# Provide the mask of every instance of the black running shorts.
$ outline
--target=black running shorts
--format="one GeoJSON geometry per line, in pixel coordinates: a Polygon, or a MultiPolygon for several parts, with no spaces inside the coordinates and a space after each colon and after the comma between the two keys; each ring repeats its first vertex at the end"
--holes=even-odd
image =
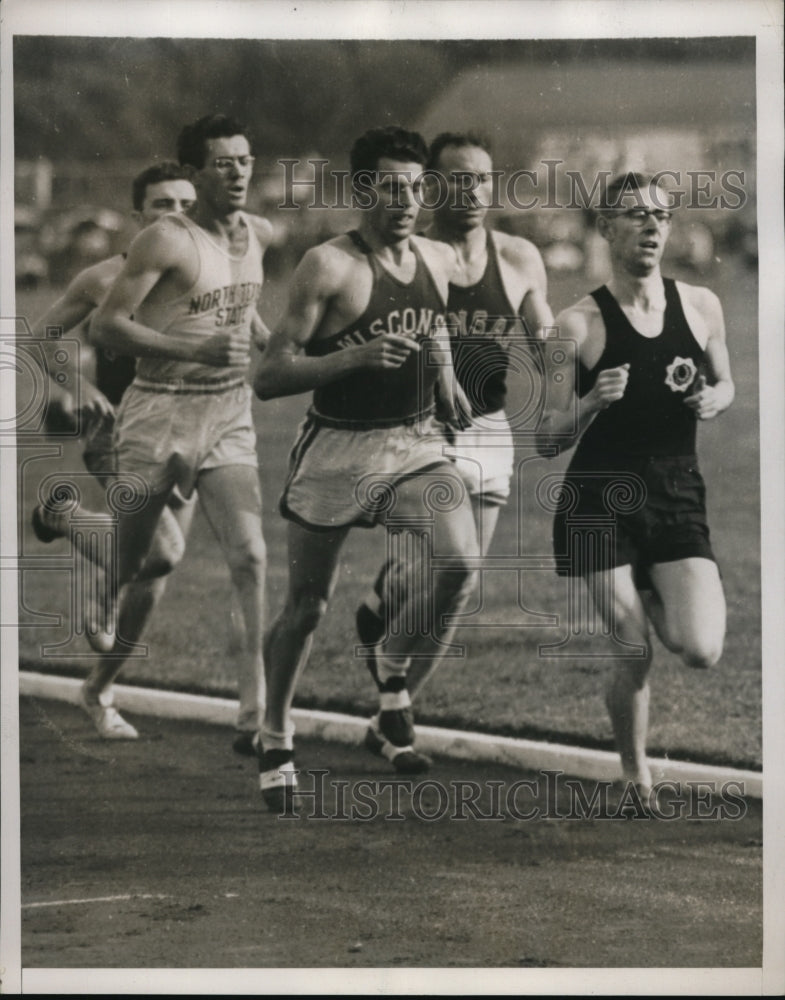
{"type": "Polygon", "coordinates": [[[580,576],[629,564],[634,567],[638,587],[651,586],[645,569],[654,564],[699,557],[716,561],[711,546],[705,506],[705,485],[695,456],[611,458],[577,452],[565,476],[554,519],[553,538],[557,573],[561,576],[580,576]]]}

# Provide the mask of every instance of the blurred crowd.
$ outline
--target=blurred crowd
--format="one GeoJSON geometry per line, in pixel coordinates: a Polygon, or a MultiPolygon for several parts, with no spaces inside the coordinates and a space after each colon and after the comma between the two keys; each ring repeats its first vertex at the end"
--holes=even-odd
{"type": "MultiPolygon", "coordinates": [[[[86,266],[126,249],[133,231],[128,218],[129,206],[113,198],[116,191],[128,191],[131,179],[145,164],[123,160],[97,169],[94,165],[73,164],[58,166],[43,160],[16,164],[15,261],[17,287],[31,289],[45,285],[61,286],[86,266]]],[[[258,159],[248,209],[270,219],[276,236],[265,261],[269,276],[288,275],[307,248],[351,227],[346,209],[338,207],[308,208],[314,189],[287,185],[287,173],[277,161],[258,159]]],[[[597,238],[592,211],[577,207],[521,210],[508,205],[495,211],[494,225],[501,230],[530,239],[539,248],[550,273],[578,273],[594,281],[607,273],[604,241],[597,238]]],[[[668,256],[675,264],[704,276],[710,275],[718,260],[732,254],[754,269],[757,265],[757,233],[754,195],[739,209],[686,209],[676,214],[668,256]]],[[[314,154],[303,154],[299,173],[312,178],[314,154]]]]}

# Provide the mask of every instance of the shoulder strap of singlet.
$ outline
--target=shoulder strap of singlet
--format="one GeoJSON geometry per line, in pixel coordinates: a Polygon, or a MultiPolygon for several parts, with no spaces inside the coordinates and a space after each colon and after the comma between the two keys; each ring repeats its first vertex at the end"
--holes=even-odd
{"type": "Polygon", "coordinates": [[[676,287],[676,281],[671,278],[667,278],[663,277],[663,282],[666,301],[666,307],[677,309],[681,313],[683,313],[680,296],[676,287]]]}
{"type": "MultiPolygon", "coordinates": [[[[367,256],[375,278],[388,274],[392,281],[396,280],[383,266],[377,259],[373,250],[358,230],[351,230],[347,234],[358,249],[367,256]]],[[[414,240],[410,240],[410,246],[414,254],[417,264],[417,271],[422,271],[431,285],[433,290],[439,299],[443,300],[430,269],[418,248],[414,240]]]]}
{"type": "Polygon", "coordinates": [[[663,278],[666,301],[666,325],[681,327],[695,342],[699,351],[706,351],[697,341],[684,311],[683,303],[674,279],[670,278],[663,278]]]}
{"type": "Polygon", "coordinates": [[[248,241],[245,253],[240,257],[236,257],[225,248],[219,245],[202,226],[192,220],[187,214],[172,212],[162,217],[173,220],[182,226],[190,236],[194,244],[198,246],[197,241],[199,237],[203,242],[212,247],[227,258],[236,262],[245,260],[248,255],[252,253],[254,243],[261,256],[261,246],[251,223],[246,213],[240,212],[239,214],[248,234],[248,241]]]}
{"type": "MultiPolygon", "coordinates": [[[[609,323],[622,322],[626,325],[631,325],[626,315],[615,298],[605,285],[589,293],[595,300],[600,310],[607,329],[609,328],[609,323]]],[[[674,321],[687,323],[680,297],[674,279],[663,277],[663,284],[666,302],[666,311],[670,313],[674,321]]]]}
{"type": "MultiPolygon", "coordinates": [[[[442,303],[444,308],[445,303],[444,297],[439,290],[436,280],[429,265],[417,246],[415,240],[410,240],[410,246],[416,258],[418,270],[422,272],[430,285],[433,292],[442,303]]],[[[428,237],[423,238],[428,239],[428,237]]]]}
{"type": "Polygon", "coordinates": [[[373,274],[375,282],[382,276],[383,269],[370,246],[358,230],[351,230],[347,234],[352,242],[367,258],[373,274]]]}
{"type": "Polygon", "coordinates": [[[611,331],[618,328],[625,329],[631,326],[627,317],[619,304],[606,285],[604,285],[590,293],[600,310],[606,329],[606,336],[610,335],[611,331]]]}
{"type": "Polygon", "coordinates": [[[351,240],[360,251],[368,255],[372,255],[373,252],[370,246],[357,229],[348,232],[348,235],[351,240]]]}
{"type": "Polygon", "coordinates": [[[493,230],[486,230],[487,235],[486,242],[488,261],[483,279],[487,278],[490,268],[494,269],[496,278],[506,301],[506,303],[511,315],[517,312],[513,309],[510,299],[501,271],[499,264],[499,250],[495,239],[493,230]]]}

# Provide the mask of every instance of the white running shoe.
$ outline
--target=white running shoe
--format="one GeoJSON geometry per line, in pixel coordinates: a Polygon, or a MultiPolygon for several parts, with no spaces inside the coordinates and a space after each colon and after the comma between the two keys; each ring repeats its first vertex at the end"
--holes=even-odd
{"type": "Polygon", "coordinates": [[[88,697],[86,685],[84,683],[80,690],[80,705],[90,717],[94,723],[99,734],[103,739],[116,740],[134,740],[138,738],[138,732],[130,723],[126,722],[113,706],[113,692],[109,691],[103,692],[99,695],[97,700],[92,700],[88,697]]]}

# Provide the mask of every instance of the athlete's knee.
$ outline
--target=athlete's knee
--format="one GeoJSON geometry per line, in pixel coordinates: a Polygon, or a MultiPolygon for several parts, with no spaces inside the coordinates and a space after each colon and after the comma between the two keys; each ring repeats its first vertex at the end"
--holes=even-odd
{"type": "Polygon", "coordinates": [[[621,687],[636,690],[640,690],[645,687],[652,663],[652,656],[650,644],[646,643],[642,656],[619,659],[609,678],[606,699],[621,687]]]}
{"type": "Polygon", "coordinates": [[[322,595],[306,591],[298,594],[288,602],[288,617],[291,626],[300,634],[308,635],[315,631],[325,614],[328,606],[328,599],[322,595]]]}
{"type": "Polygon", "coordinates": [[[164,577],[169,575],[180,560],[173,560],[161,555],[151,555],[144,561],[134,579],[139,582],[147,581],[164,577]]]}
{"type": "Polygon", "coordinates": [[[137,575],[137,580],[149,580],[169,575],[182,560],[185,553],[185,539],[180,535],[160,540],[156,539],[152,548],[143,562],[137,575]]]}
{"type": "Polygon", "coordinates": [[[120,566],[119,581],[120,586],[127,584],[150,579],[161,574],[154,573],[150,574],[146,573],[149,550],[139,550],[132,552],[126,552],[121,560],[120,566]]]}
{"type": "Polygon", "coordinates": [[[476,567],[472,566],[469,558],[459,557],[451,561],[449,568],[437,572],[435,581],[437,590],[446,598],[454,602],[458,602],[468,599],[477,586],[478,574],[476,567]]]}
{"type": "Polygon", "coordinates": [[[251,581],[256,585],[262,584],[265,576],[267,559],[265,542],[261,537],[257,539],[248,539],[232,548],[228,553],[228,561],[233,581],[238,585],[251,581]]]}
{"type": "Polygon", "coordinates": [[[695,669],[709,669],[716,665],[722,655],[723,647],[723,636],[704,636],[694,638],[683,646],[681,654],[683,660],[686,665],[695,669]]]}
{"type": "Polygon", "coordinates": [[[706,618],[695,621],[682,622],[669,630],[673,643],[667,647],[678,654],[687,666],[697,669],[709,669],[717,663],[722,655],[724,640],[724,625],[706,618]]]}

